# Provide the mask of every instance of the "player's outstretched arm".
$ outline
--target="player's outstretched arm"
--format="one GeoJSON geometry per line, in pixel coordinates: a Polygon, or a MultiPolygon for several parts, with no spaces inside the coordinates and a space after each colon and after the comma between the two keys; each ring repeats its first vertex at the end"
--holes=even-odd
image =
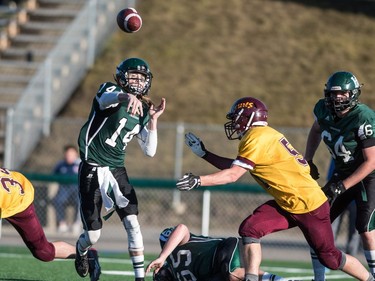
{"type": "Polygon", "coordinates": [[[177,246],[182,245],[188,242],[190,238],[190,234],[189,230],[187,226],[183,224],[178,224],[171,234],[168,239],[157,259],[153,260],[147,267],[146,269],[146,273],[150,272],[153,268],[156,273],[157,273],[162,266],[164,265],[165,261],[167,258],[173,251],[177,246]]]}
{"type": "Polygon", "coordinates": [[[166,106],[166,99],[164,98],[162,98],[160,104],[157,106],[156,106],[152,104],[149,111],[150,115],[150,120],[148,129],[151,130],[157,130],[157,119],[164,113],[166,106]]]}
{"type": "Polygon", "coordinates": [[[153,157],[156,153],[158,143],[157,126],[157,121],[161,114],[164,112],[165,108],[166,102],[165,98],[162,98],[159,106],[155,106],[154,104],[151,105],[150,110],[150,120],[148,124],[148,129],[144,128],[141,131],[138,135],[138,142],[140,145],[143,151],[146,156],[153,157]]]}
{"type": "Polygon", "coordinates": [[[185,144],[190,148],[193,153],[202,158],[217,168],[221,170],[228,168],[232,165],[233,159],[231,159],[219,156],[207,150],[204,145],[200,138],[193,134],[194,133],[188,132],[190,133],[185,134],[185,144]]]}

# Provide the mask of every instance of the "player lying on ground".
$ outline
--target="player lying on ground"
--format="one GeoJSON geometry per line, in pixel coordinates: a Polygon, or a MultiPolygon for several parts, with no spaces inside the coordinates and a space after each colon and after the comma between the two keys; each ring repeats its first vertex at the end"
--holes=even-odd
{"type": "MultiPolygon", "coordinates": [[[[171,227],[166,229],[161,232],[159,239],[162,250],[158,258],[151,262],[146,268],[146,272],[150,272],[154,268],[154,281],[170,281],[181,280],[185,278],[189,280],[230,281],[236,281],[243,280],[245,276],[240,253],[241,247],[238,237],[219,238],[200,236],[191,233],[186,225],[180,224],[175,227],[171,227]]],[[[261,271],[259,281],[286,281],[286,279],[276,275],[261,271]]]]}

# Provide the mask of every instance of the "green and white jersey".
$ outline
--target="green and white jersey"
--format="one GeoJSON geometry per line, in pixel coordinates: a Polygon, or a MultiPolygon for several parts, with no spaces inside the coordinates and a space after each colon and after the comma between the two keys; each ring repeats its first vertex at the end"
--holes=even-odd
{"type": "MultiPolygon", "coordinates": [[[[201,281],[208,280],[214,276],[217,272],[223,272],[222,267],[224,266],[226,271],[232,272],[237,268],[241,267],[240,252],[238,246],[238,239],[233,238],[216,238],[205,236],[200,236],[190,233],[190,237],[188,242],[182,245],[176,247],[168,257],[166,261],[170,270],[174,276],[174,280],[185,281],[201,281]],[[235,243],[229,239],[235,239],[235,243]],[[223,247],[224,243],[229,247],[223,247]]],[[[163,237],[163,232],[172,232],[174,228],[169,228],[162,232],[161,237],[163,237]]],[[[160,239],[160,244],[163,248],[166,242],[164,239],[160,239]]]]}
{"type": "Polygon", "coordinates": [[[92,164],[96,164],[100,166],[107,166],[111,168],[124,167],[125,153],[127,145],[132,139],[136,135],[146,126],[150,119],[148,106],[145,103],[143,111],[145,116],[132,116],[127,111],[128,102],[117,103],[108,108],[101,110],[98,101],[103,94],[110,92],[122,92],[122,89],[114,83],[108,82],[101,85],[94,99],[89,117],[87,121],[81,129],[78,140],[80,152],[80,156],[82,160],[92,164]]]}
{"type": "Polygon", "coordinates": [[[359,104],[346,115],[342,118],[334,117],[326,106],[322,98],[315,106],[314,113],[320,126],[322,139],[326,145],[334,160],[336,170],[348,175],[354,172],[364,161],[362,150],[364,148],[370,147],[375,145],[375,135],[374,131],[375,127],[375,115],[374,111],[364,104],[359,104]]]}
{"type": "Polygon", "coordinates": [[[210,277],[212,277],[214,256],[218,245],[222,240],[213,238],[202,237],[191,234],[190,240],[185,244],[176,248],[167,259],[167,261],[173,268],[173,273],[175,276],[175,280],[206,280],[210,277]]]}

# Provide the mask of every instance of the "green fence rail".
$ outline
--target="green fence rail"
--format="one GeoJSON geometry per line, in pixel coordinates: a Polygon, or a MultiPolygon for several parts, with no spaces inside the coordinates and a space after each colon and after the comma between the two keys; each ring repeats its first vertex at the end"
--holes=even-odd
{"type": "MultiPolygon", "coordinates": [[[[138,188],[149,188],[172,189],[176,189],[176,179],[146,178],[134,178],[130,180],[131,184],[138,188]]],[[[225,192],[238,192],[261,193],[266,193],[260,186],[255,184],[234,183],[225,185],[208,187],[201,187],[200,190],[205,190],[225,192]]],[[[56,175],[50,174],[29,173],[25,173],[25,176],[31,181],[52,182],[56,182],[60,183],[67,184],[77,183],[77,177],[73,176],[56,175]]]]}

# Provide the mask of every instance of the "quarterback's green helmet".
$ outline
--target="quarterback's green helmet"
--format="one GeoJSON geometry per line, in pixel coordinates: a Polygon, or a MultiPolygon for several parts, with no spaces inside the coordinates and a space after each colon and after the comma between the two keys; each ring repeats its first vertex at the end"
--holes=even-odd
{"type": "Polygon", "coordinates": [[[358,82],[357,78],[350,72],[343,71],[339,71],[334,73],[329,77],[324,89],[325,101],[326,106],[333,112],[340,112],[349,108],[350,109],[354,107],[359,103],[358,98],[361,92],[362,85],[358,82]],[[331,93],[334,92],[346,92],[347,90],[349,93],[349,98],[345,100],[340,101],[333,99],[331,93]]]}
{"type": "Polygon", "coordinates": [[[118,85],[125,91],[129,93],[136,94],[147,95],[151,87],[152,80],[153,76],[150,70],[148,63],[142,59],[138,58],[128,58],[120,63],[117,67],[116,72],[115,79],[118,85]],[[134,87],[129,84],[129,73],[140,73],[145,75],[145,84],[143,88],[134,87]]]}

